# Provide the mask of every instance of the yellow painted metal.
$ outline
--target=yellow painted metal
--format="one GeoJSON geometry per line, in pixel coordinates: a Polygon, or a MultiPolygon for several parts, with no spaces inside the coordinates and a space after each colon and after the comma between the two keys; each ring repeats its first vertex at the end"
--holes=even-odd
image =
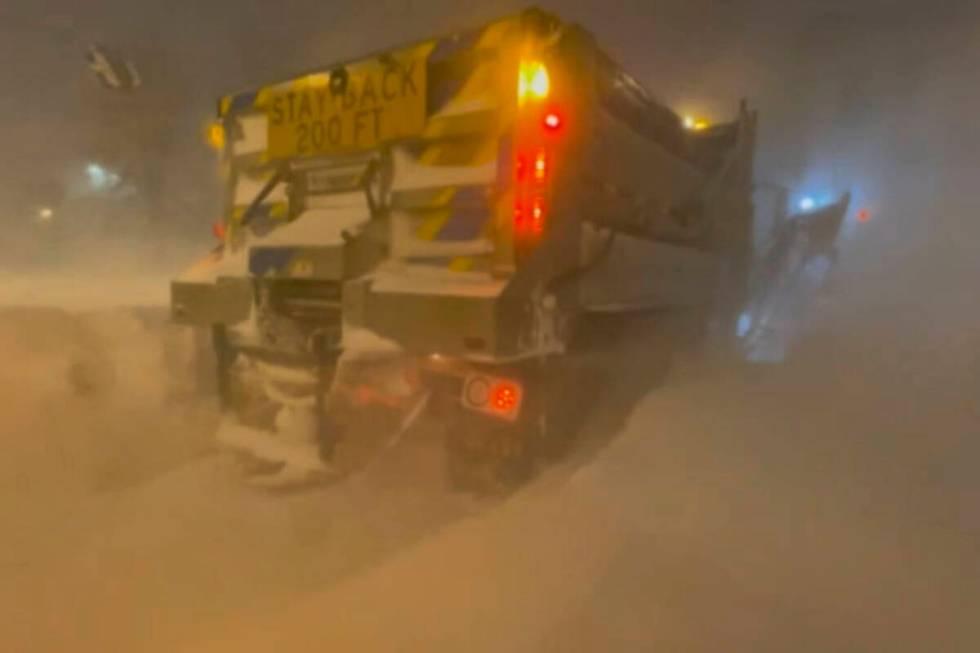
{"type": "Polygon", "coordinates": [[[426,126],[426,60],[435,43],[429,42],[406,49],[388,52],[386,56],[355,62],[345,67],[346,84],[333,86],[327,74],[308,75],[278,86],[262,89],[257,97],[256,106],[265,112],[268,118],[268,159],[277,159],[369,150],[386,142],[420,135],[426,126]]]}

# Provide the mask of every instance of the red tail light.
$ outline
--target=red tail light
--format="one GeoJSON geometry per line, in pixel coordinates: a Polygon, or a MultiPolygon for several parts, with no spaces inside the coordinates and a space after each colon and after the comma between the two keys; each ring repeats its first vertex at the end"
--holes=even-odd
{"type": "Polygon", "coordinates": [[[518,419],[523,401],[523,387],[519,382],[511,380],[499,378],[478,373],[469,375],[465,382],[461,399],[464,407],[499,418],[511,421],[518,419]]]}
{"type": "Polygon", "coordinates": [[[531,229],[536,234],[542,233],[544,228],[544,222],[546,213],[543,198],[537,197],[532,201],[531,216],[531,229]]]}
{"type": "Polygon", "coordinates": [[[514,214],[514,222],[516,232],[521,232],[524,230],[527,219],[527,210],[523,198],[519,198],[515,201],[514,214]]]}
{"type": "Polygon", "coordinates": [[[548,170],[548,163],[546,151],[542,150],[538,152],[535,158],[534,171],[534,177],[535,181],[541,182],[545,181],[548,170]]]}
{"type": "Polygon", "coordinates": [[[509,413],[513,411],[519,403],[520,395],[520,390],[515,384],[506,381],[498,383],[492,390],[491,395],[491,405],[494,410],[500,413],[509,413]]]}
{"type": "Polygon", "coordinates": [[[519,198],[515,201],[514,216],[515,231],[520,235],[539,235],[543,232],[547,215],[545,200],[541,197],[534,197],[533,199],[525,198],[519,198]]]}

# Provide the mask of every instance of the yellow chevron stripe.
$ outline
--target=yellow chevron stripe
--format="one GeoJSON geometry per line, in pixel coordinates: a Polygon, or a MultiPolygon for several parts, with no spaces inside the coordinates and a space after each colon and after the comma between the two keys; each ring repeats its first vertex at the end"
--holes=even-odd
{"type": "Polygon", "coordinates": [[[451,260],[448,267],[451,271],[461,272],[470,271],[475,267],[476,261],[474,257],[467,256],[465,257],[457,257],[451,260]]]}
{"type": "Polygon", "coordinates": [[[446,113],[452,113],[454,106],[472,103],[482,99],[496,103],[498,95],[497,91],[500,84],[499,60],[493,58],[478,65],[461,87],[459,91],[442,111],[446,113]]]}
{"type": "Polygon", "coordinates": [[[489,138],[452,140],[434,143],[425,149],[419,157],[419,161],[425,165],[440,166],[452,166],[483,165],[493,160],[497,153],[498,148],[496,135],[494,134],[489,138]]]}
{"type": "Polygon", "coordinates": [[[448,209],[443,209],[432,213],[423,219],[416,231],[416,237],[421,240],[430,241],[434,240],[451,217],[453,213],[448,209]]]}
{"type": "Polygon", "coordinates": [[[285,202],[277,202],[272,205],[269,210],[269,216],[274,219],[282,220],[288,218],[288,204],[285,202]]]}
{"type": "Polygon", "coordinates": [[[507,39],[512,31],[517,25],[517,21],[511,17],[497,22],[490,25],[484,29],[483,33],[477,42],[476,48],[499,48],[507,39]]]}
{"type": "Polygon", "coordinates": [[[268,105],[268,101],[273,89],[270,87],[263,87],[257,92],[254,100],[253,101],[253,107],[260,110],[264,110],[268,105]]]}
{"type": "Polygon", "coordinates": [[[437,189],[419,189],[396,192],[393,196],[392,201],[393,209],[412,212],[441,208],[447,206],[451,200],[455,191],[453,187],[437,189]]]}
{"type": "MultiPolygon", "coordinates": [[[[272,219],[282,220],[288,218],[289,214],[288,207],[288,202],[282,201],[269,204],[268,214],[272,219]]],[[[229,216],[232,222],[240,222],[249,205],[238,205],[233,207],[229,216]]]]}
{"type": "Polygon", "coordinates": [[[431,118],[422,134],[423,138],[434,139],[463,136],[479,133],[485,133],[491,131],[496,131],[499,124],[498,112],[495,107],[490,107],[485,110],[453,116],[438,116],[431,118]]]}

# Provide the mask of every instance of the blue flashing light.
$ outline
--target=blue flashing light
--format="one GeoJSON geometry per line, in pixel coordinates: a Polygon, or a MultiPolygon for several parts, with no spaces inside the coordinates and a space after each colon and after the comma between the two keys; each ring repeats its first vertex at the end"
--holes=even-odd
{"type": "Polygon", "coordinates": [[[113,188],[120,183],[120,178],[118,174],[97,163],[89,163],[86,167],[85,171],[90,185],[94,190],[101,190],[113,188]]]}
{"type": "Polygon", "coordinates": [[[747,312],[742,312],[739,317],[737,322],[736,329],[737,336],[740,338],[744,338],[750,331],[753,324],[753,320],[751,314],[747,312]]]}

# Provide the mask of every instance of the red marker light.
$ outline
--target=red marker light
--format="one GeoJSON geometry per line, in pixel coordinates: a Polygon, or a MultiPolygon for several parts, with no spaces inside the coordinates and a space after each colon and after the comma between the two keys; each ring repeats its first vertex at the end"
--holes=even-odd
{"type": "Polygon", "coordinates": [[[534,199],[532,207],[532,222],[531,226],[534,233],[539,234],[543,232],[545,211],[543,199],[539,197],[534,199]]]}
{"type": "Polygon", "coordinates": [[[514,209],[514,226],[516,231],[524,233],[541,234],[544,229],[544,224],[546,216],[546,210],[543,198],[539,197],[535,197],[531,202],[524,198],[519,198],[515,200],[514,209]]]}
{"type": "Polygon", "coordinates": [[[869,209],[861,209],[857,215],[858,221],[863,223],[869,221],[871,217],[869,209]]]}
{"type": "Polygon", "coordinates": [[[515,175],[518,181],[524,181],[526,177],[527,173],[527,158],[523,155],[518,155],[516,159],[515,168],[515,175]]]}
{"type": "Polygon", "coordinates": [[[546,114],[543,120],[543,124],[546,129],[552,131],[556,131],[560,129],[563,123],[561,116],[557,113],[552,111],[546,114]]]}

